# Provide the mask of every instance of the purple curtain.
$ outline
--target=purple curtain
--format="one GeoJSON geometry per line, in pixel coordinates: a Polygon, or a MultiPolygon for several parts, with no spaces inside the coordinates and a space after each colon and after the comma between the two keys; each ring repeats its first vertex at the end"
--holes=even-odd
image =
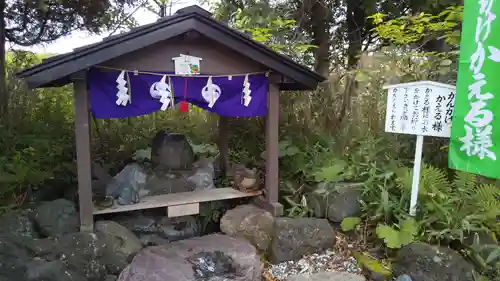
{"type": "MultiPolygon", "coordinates": [[[[242,102],[243,93],[242,93],[245,76],[238,76],[212,77],[212,83],[219,86],[221,94],[212,108],[208,108],[208,103],[202,96],[202,90],[207,83],[208,77],[184,77],[170,76],[171,86],[173,90],[174,102],[177,103],[184,99],[184,94],[187,102],[209,111],[223,116],[238,117],[263,116],[267,114],[268,77],[264,74],[248,74],[252,99],[247,107],[242,102]],[[183,91],[187,80],[187,92],[183,91]]],[[[116,104],[118,88],[116,80],[122,71],[112,71],[95,68],[91,68],[88,73],[88,85],[90,96],[90,103],[91,111],[96,118],[120,118],[138,116],[149,114],[159,110],[162,104],[159,100],[152,97],[150,93],[151,86],[163,77],[159,75],[126,72],[124,80],[127,80],[127,86],[132,101],[124,107],[116,104]]],[[[166,110],[177,110],[172,107],[166,110]]],[[[173,74],[165,72],[160,74],[173,74]]]]}

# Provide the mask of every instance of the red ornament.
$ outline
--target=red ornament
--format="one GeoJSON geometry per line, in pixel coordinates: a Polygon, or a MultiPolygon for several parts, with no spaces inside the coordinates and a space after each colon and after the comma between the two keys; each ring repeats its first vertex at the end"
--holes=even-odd
{"type": "Polygon", "coordinates": [[[179,107],[180,112],[187,113],[189,110],[188,104],[186,100],[187,92],[187,77],[185,77],[184,97],[184,100],[180,102],[179,107]]]}
{"type": "Polygon", "coordinates": [[[188,103],[184,100],[180,102],[179,106],[180,112],[181,112],[185,113],[189,111],[188,108],[188,103]]]}

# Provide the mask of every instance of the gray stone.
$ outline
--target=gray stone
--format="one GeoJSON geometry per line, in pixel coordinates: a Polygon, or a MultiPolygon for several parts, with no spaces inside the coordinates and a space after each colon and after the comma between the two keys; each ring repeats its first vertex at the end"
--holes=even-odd
{"type": "Polygon", "coordinates": [[[473,265],[469,263],[458,253],[448,248],[434,246],[423,243],[415,243],[405,246],[398,252],[397,259],[393,266],[393,272],[394,276],[407,275],[414,281],[473,281],[475,273],[473,265]]]}
{"type": "Polygon", "coordinates": [[[125,268],[132,259],[134,255],[142,249],[142,244],[138,237],[128,229],[113,221],[98,221],[95,225],[95,231],[101,234],[106,245],[101,260],[105,265],[109,273],[118,274],[125,268]]]}
{"type": "Polygon", "coordinates": [[[156,235],[170,242],[190,238],[196,236],[200,233],[198,222],[194,216],[186,216],[170,218],[163,216],[159,217],[153,216],[140,215],[138,216],[125,216],[118,219],[119,223],[133,232],[140,237],[143,235],[156,235]]]}
{"type": "Polygon", "coordinates": [[[66,234],[77,232],[79,228],[79,215],[75,207],[74,203],[65,199],[59,199],[52,201],[43,203],[36,208],[34,218],[35,216],[35,221],[42,234],[51,237],[60,237],[66,234]]]}
{"type": "Polygon", "coordinates": [[[156,223],[157,218],[143,215],[137,215],[133,216],[127,215],[122,216],[118,217],[114,220],[133,232],[137,235],[142,234],[154,234],[158,232],[158,227],[156,223]]]}
{"type": "Polygon", "coordinates": [[[238,269],[231,257],[220,251],[216,250],[216,251],[209,252],[203,251],[191,256],[186,259],[192,266],[194,270],[194,274],[196,279],[200,279],[204,280],[213,278],[214,277],[221,277],[225,278],[231,275],[236,273],[238,269]]]}
{"type": "Polygon", "coordinates": [[[14,242],[4,237],[0,237],[0,274],[12,280],[22,280],[25,276],[26,269],[26,265],[31,258],[29,254],[26,249],[20,247],[14,242]]]}
{"type": "Polygon", "coordinates": [[[164,170],[184,170],[189,169],[192,167],[195,157],[193,149],[185,136],[180,134],[170,133],[163,131],[159,131],[155,136],[152,141],[151,160],[154,167],[164,170]]]}
{"type": "Polygon", "coordinates": [[[180,217],[172,217],[174,218],[164,217],[157,222],[159,231],[158,235],[170,241],[176,241],[193,237],[197,236],[199,233],[199,228],[197,220],[194,216],[184,216],[180,217]]]}
{"type": "Polygon", "coordinates": [[[405,274],[403,275],[401,275],[396,278],[396,281],[412,281],[411,277],[405,274]]]}
{"type": "Polygon", "coordinates": [[[26,273],[28,281],[86,281],[85,277],[75,273],[67,270],[64,265],[61,261],[50,261],[50,262],[42,260],[33,260],[27,264],[27,271],[26,273]]]}
{"type": "Polygon", "coordinates": [[[364,281],[366,280],[364,276],[345,272],[319,272],[321,273],[309,274],[292,275],[287,277],[285,281],[364,281]]]}
{"type": "Polygon", "coordinates": [[[8,277],[17,279],[25,277],[26,270],[26,266],[31,258],[45,255],[52,250],[54,244],[50,244],[49,239],[37,239],[33,237],[39,237],[29,216],[29,210],[22,210],[20,211],[15,211],[4,214],[0,219],[0,272],[8,277]]]}
{"type": "Polygon", "coordinates": [[[336,188],[339,192],[334,192],[329,195],[327,201],[327,211],[326,213],[327,217],[330,221],[340,223],[345,218],[358,216],[361,210],[361,206],[360,202],[362,194],[362,190],[354,184],[344,184],[336,188]]]}
{"type": "Polygon", "coordinates": [[[203,159],[198,161],[193,164],[194,169],[194,173],[185,179],[191,183],[195,185],[195,189],[198,190],[208,189],[215,188],[214,181],[215,173],[215,169],[211,159],[203,159]]]}
{"type": "Polygon", "coordinates": [[[198,189],[214,188],[215,169],[211,160],[201,160],[195,163],[195,154],[192,147],[184,135],[159,131],[153,139],[151,154],[151,161],[153,165],[154,173],[148,178],[145,189],[149,195],[157,195],[192,191],[198,189]]]}
{"type": "Polygon", "coordinates": [[[262,267],[256,248],[245,240],[217,234],[173,242],[167,245],[150,247],[144,249],[136,255],[131,264],[125,268],[118,278],[119,281],[139,281],[148,280],[177,281],[195,281],[201,275],[208,276],[206,280],[217,281],[261,281],[262,267]]]}
{"type": "Polygon", "coordinates": [[[270,254],[269,258],[272,263],[280,263],[286,261],[300,259],[303,255],[320,252],[334,246],[336,236],[327,219],[303,218],[276,218],[276,223],[270,249],[270,254]]]}
{"type": "Polygon", "coordinates": [[[170,243],[167,239],[163,238],[156,234],[139,234],[139,238],[143,247],[153,246],[164,245],[170,243]]]}
{"type": "Polygon", "coordinates": [[[230,236],[244,238],[251,242],[260,252],[267,252],[271,241],[275,223],[275,219],[272,214],[254,205],[240,205],[233,209],[226,212],[220,221],[220,227],[222,232],[230,236]]]}
{"type": "Polygon", "coordinates": [[[46,238],[44,239],[32,239],[25,241],[24,247],[25,245],[26,249],[28,249],[31,254],[36,257],[43,257],[51,254],[53,250],[54,250],[56,246],[56,242],[54,239],[50,238],[46,238]]]}
{"type": "Polygon", "coordinates": [[[0,236],[14,236],[19,237],[40,238],[39,234],[35,230],[34,224],[30,218],[29,210],[24,211],[14,211],[8,212],[0,216],[0,236]]]}
{"type": "Polygon", "coordinates": [[[106,195],[111,197],[116,198],[116,202],[121,205],[125,205],[132,204],[140,202],[141,197],[147,194],[145,187],[147,178],[147,174],[143,167],[136,163],[131,163],[124,167],[122,171],[120,171],[106,187],[106,195]]]}
{"type": "Polygon", "coordinates": [[[92,233],[79,232],[62,236],[58,241],[56,249],[56,253],[60,260],[64,262],[69,270],[84,276],[89,281],[98,281],[102,279],[106,272],[106,268],[99,259],[103,256],[105,248],[104,238],[92,233]]]}
{"type": "MultiPolygon", "coordinates": [[[[357,216],[360,214],[361,208],[360,200],[362,194],[359,183],[336,183],[335,185],[336,191],[332,191],[326,196],[322,194],[312,193],[305,194],[308,205],[314,211],[314,217],[321,218],[327,218],[332,222],[340,223],[344,218],[357,216]]],[[[325,187],[317,186],[321,189],[329,189],[333,187],[325,187]]],[[[330,184],[332,183],[320,183],[320,185],[330,184]]]]}
{"type": "Polygon", "coordinates": [[[16,235],[16,231],[12,233],[3,233],[0,237],[0,242],[4,247],[0,247],[0,251],[4,250],[6,255],[16,254],[16,255],[20,254],[19,258],[25,255],[32,257],[44,257],[52,252],[55,246],[54,239],[50,238],[39,239],[20,234],[16,235]]]}
{"type": "Polygon", "coordinates": [[[106,281],[115,281],[119,278],[117,276],[113,275],[107,275],[105,279],[103,280],[106,281]]]}
{"type": "Polygon", "coordinates": [[[193,175],[194,171],[172,172],[156,171],[148,180],[145,188],[149,195],[157,195],[174,193],[194,191],[196,188],[196,184],[188,180],[189,177],[193,175]]]}

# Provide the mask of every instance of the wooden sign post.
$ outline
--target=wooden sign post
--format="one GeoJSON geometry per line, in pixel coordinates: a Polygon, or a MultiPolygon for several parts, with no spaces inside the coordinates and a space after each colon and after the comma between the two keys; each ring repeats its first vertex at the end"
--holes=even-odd
{"type": "Polygon", "coordinates": [[[417,135],[416,143],[412,185],[411,198],[409,212],[411,216],[415,216],[418,198],[424,136],[428,136],[449,138],[450,136],[454,104],[455,102],[455,86],[429,81],[421,81],[417,82],[384,86],[388,91],[385,131],[391,133],[417,135]]]}

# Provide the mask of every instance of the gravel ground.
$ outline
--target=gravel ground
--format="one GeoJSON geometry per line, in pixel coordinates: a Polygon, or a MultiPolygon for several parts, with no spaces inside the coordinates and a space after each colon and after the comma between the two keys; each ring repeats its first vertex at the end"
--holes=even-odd
{"type": "Polygon", "coordinates": [[[352,255],[352,251],[356,246],[352,244],[349,244],[343,236],[338,236],[336,245],[330,250],[321,253],[317,253],[305,256],[301,259],[297,261],[289,261],[274,265],[271,264],[266,267],[264,273],[264,281],[280,281],[284,280],[290,275],[337,271],[361,274],[362,270],[358,265],[356,260],[352,255]]]}
{"type": "Polygon", "coordinates": [[[357,264],[355,258],[351,257],[345,257],[338,255],[333,252],[328,251],[321,254],[314,254],[305,256],[298,261],[292,261],[284,262],[276,265],[272,265],[266,270],[265,277],[271,280],[285,280],[289,275],[305,274],[309,274],[321,272],[328,272],[335,271],[361,274],[361,269],[357,264]]]}

